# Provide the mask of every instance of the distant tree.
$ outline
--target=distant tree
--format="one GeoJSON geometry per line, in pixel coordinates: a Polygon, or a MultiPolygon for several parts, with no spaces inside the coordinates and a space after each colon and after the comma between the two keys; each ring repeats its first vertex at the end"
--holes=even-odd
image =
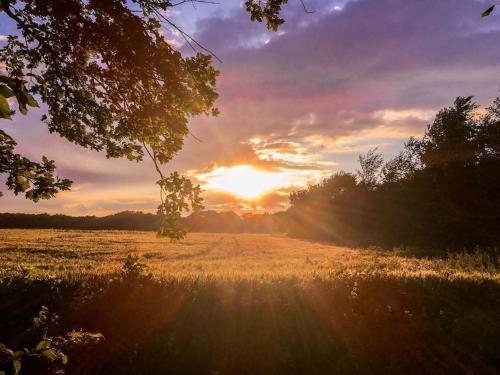
{"type": "Polygon", "coordinates": [[[410,139],[405,145],[404,150],[400,152],[392,159],[386,162],[383,166],[381,170],[382,179],[384,183],[391,183],[403,180],[409,178],[419,167],[419,161],[415,159],[415,154],[411,150],[413,139],[410,139]]]}
{"type": "Polygon", "coordinates": [[[477,136],[478,146],[478,156],[480,160],[487,161],[496,161],[500,160],[500,98],[497,98],[490,107],[487,108],[487,112],[483,118],[478,124],[477,136]]]}
{"type": "Polygon", "coordinates": [[[384,162],[382,155],[378,152],[376,147],[375,149],[369,150],[365,155],[359,155],[358,159],[360,167],[357,171],[357,175],[363,185],[370,189],[374,187],[377,183],[380,170],[384,162]]]}
{"type": "MultiPolygon", "coordinates": [[[[72,229],[87,230],[125,230],[158,231],[160,216],[148,213],[125,211],[103,217],[89,216],[76,217],[58,214],[54,215],[42,214],[0,213],[0,228],[72,229]]],[[[285,212],[281,212],[273,214],[255,214],[247,213],[240,216],[231,211],[222,212],[210,211],[196,211],[187,216],[180,219],[190,232],[227,232],[240,233],[244,232],[261,233],[285,232],[287,227],[287,216],[285,212]]]]}
{"type": "MultiPolygon", "coordinates": [[[[185,232],[179,220],[183,210],[196,210],[202,207],[199,187],[193,186],[189,180],[177,174],[163,175],[159,167],[170,161],[183,145],[183,141],[188,132],[188,119],[201,114],[218,115],[215,107],[217,70],[211,65],[212,57],[210,52],[169,20],[166,14],[171,8],[190,1],[172,2],[168,0],[109,0],[105,1],[61,0],[0,0],[0,13],[14,21],[19,30],[19,35],[8,35],[7,45],[0,50],[0,63],[4,65],[6,74],[0,74],[0,118],[10,119],[14,113],[7,100],[16,100],[18,111],[25,115],[30,107],[39,107],[35,97],[47,105],[48,112],[41,117],[49,130],[82,147],[105,152],[108,158],[125,157],[132,161],[141,161],[146,153],[152,160],[160,176],[159,183],[162,201],[157,212],[164,217],[159,234],[176,239],[183,237],[185,232]],[[184,57],[168,43],[161,30],[162,23],[178,30],[188,43],[204,51],[192,57],[184,57]]],[[[55,177],[55,163],[44,158],[41,163],[34,162],[14,152],[16,142],[0,129],[0,172],[8,175],[7,186],[16,194],[25,193],[26,198],[34,200],[52,198],[58,191],[70,189],[71,181],[55,177]]],[[[284,20],[278,16],[286,0],[250,1],[244,3],[253,21],[266,22],[268,29],[275,30],[284,20]]]]}
{"type": "Polygon", "coordinates": [[[443,109],[438,113],[432,125],[428,126],[426,133],[422,140],[418,141],[414,141],[414,147],[418,153],[420,159],[425,166],[429,167],[433,167],[457,165],[465,166],[471,163],[475,163],[476,152],[478,147],[476,140],[478,129],[476,125],[476,119],[472,116],[478,105],[472,102],[472,96],[467,97],[458,97],[455,101],[454,106],[443,109]]]}

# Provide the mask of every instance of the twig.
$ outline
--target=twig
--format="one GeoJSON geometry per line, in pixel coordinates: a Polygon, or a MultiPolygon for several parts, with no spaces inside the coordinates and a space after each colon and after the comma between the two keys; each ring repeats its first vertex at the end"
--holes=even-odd
{"type": "Polygon", "coordinates": [[[188,131],[191,136],[196,140],[199,142],[203,142],[201,139],[196,136],[190,131],[188,131]]]}
{"type": "MultiPolygon", "coordinates": [[[[222,63],[222,60],[212,51],[200,43],[190,35],[185,32],[180,28],[172,22],[169,20],[157,10],[154,10],[154,12],[158,17],[162,19],[177,30],[183,36],[186,41],[188,41],[188,39],[201,49],[213,56],[216,60],[222,63]]],[[[187,43],[195,50],[191,43],[187,43]]]]}
{"type": "Polygon", "coordinates": [[[184,0],[177,3],[171,4],[171,7],[175,7],[176,6],[181,5],[188,2],[193,3],[198,3],[213,4],[220,5],[220,3],[218,2],[213,1],[197,0],[184,0]]]}
{"type": "Polygon", "coordinates": [[[310,14],[315,13],[315,10],[309,11],[311,10],[308,10],[304,1],[305,0],[300,0],[300,2],[302,5],[305,13],[309,13],[310,14]]]}

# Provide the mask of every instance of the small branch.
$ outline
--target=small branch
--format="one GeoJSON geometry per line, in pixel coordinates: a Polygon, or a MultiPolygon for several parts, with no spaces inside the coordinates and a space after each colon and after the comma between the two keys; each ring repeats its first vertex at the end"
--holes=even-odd
{"type": "Polygon", "coordinates": [[[302,5],[303,9],[305,13],[309,13],[310,14],[315,13],[315,10],[309,11],[311,10],[308,10],[304,1],[305,0],[300,0],[300,2],[302,5]]]}
{"type": "Polygon", "coordinates": [[[203,142],[201,139],[196,136],[190,131],[188,131],[191,136],[196,140],[201,143],[202,142],[203,142]]]}
{"type": "MultiPolygon", "coordinates": [[[[164,176],[158,164],[156,156],[156,155],[153,149],[151,152],[144,141],[142,143],[147,153],[153,162],[156,170],[159,175],[161,180],[164,180],[164,176]]],[[[160,183],[160,199],[163,205],[165,203],[164,192],[164,188],[160,183]]]]}
{"type": "Polygon", "coordinates": [[[187,2],[194,3],[198,3],[211,4],[220,5],[220,3],[218,2],[213,1],[197,0],[184,0],[177,3],[171,4],[171,7],[173,7],[184,4],[185,3],[189,3],[187,2]]]}
{"type": "Polygon", "coordinates": [[[154,151],[150,151],[145,142],[143,141],[142,143],[147,153],[153,162],[155,167],[155,168],[162,179],[164,178],[164,176],[159,167],[157,160],[156,155],[154,151]]]}
{"type": "Polygon", "coordinates": [[[212,51],[200,43],[190,35],[185,32],[180,28],[172,22],[169,20],[158,11],[154,9],[154,12],[158,17],[162,19],[177,30],[184,38],[188,43],[193,50],[195,50],[191,43],[189,41],[193,42],[193,43],[201,49],[208,53],[221,63],[222,63],[222,60],[212,51]]]}

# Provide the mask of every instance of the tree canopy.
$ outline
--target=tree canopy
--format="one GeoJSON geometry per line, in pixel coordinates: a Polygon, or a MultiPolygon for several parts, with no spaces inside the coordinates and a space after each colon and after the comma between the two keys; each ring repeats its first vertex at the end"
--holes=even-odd
{"type": "MultiPolygon", "coordinates": [[[[217,97],[216,86],[217,71],[212,65],[212,57],[205,48],[169,20],[166,11],[189,1],[172,2],[168,0],[108,0],[104,1],[62,0],[0,0],[0,12],[14,21],[19,31],[16,35],[9,35],[6,45],[0,49],[0,62],[4,67],[4,73],[0,73],[0,118],[9,119],[15,114],[8,101],[16,100],[18,112],[25,115],[30,107],[38,107],[37,98],[47,105],[47,113],[41,117],[51,133],[55,133],[80,146],[105,153],[110,158],[125,157],[132,161],[142,161],[145,155],[150,156],[160,176],[158,183],[162,201],[157,212],[163,216],[160,234],[176,239],[185,235],[179,220],[182,211],[198,209],[202,207],[199,187],[195,187],[188,179],[175,173],[165,177],[159,168],[170,160],[181,149],[188,130],[188,119],[200,115],[217,115],[218,111],[214,104],[217,97]],[[187,58],[168,43],[160,28],[166,24],[179,30],[189,44],[197,45],[202,52],[187,58]]],[[[70,189],[72,181],[55,177],[55,163],[43,157],[41,164],[15,153],[16,141],[0,129],[0,173],[8,174],[7,185],[15,194],[25,193],[26,198],[34,200],[52,198],[58,191],[70,189]]],[[[268,29],[276,30],[283,20],[279,15],[286,0],[270,0],[266,2],[248,0],[245,4],[252,21],[266,22],[268,29]]]]}
{"type": "Polygon", "coordinates": [[[320,183],[290,194],[289,231],[296,236],[331,240],[349,245],[412,246],[424,249],[453,250],[471,249],[476,246],[493,247],[500,245],[499,227],[500,223],[500,196],[497,191],[500,184],[500,99],[496,99],[493,104],[482,113],[477,111],[477,106],[470,97],[458,97],[452,106],[439,111],[421,139],[410,138],[402,151],[391,160],[384,162],[381,155],[374,149],[359,157],[360,169],[356,175],[340,171],[320,183]]]}

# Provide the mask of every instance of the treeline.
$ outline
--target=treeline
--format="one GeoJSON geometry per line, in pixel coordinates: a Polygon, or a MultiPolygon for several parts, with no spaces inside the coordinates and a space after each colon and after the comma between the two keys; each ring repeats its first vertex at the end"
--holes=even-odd
{"type": "Polygon", "coordinates": [[[90,230],[106,230],[110,229],[123,230],[158,230],[159,222],[156,215],[139,212],[126,211],[104,217],[88,216],[71,216],[59,214],[54,215],[44,214],[3,213],[0,213],[0,228],[7,229],[15,228],[38,229],[67,229],[90,230]]]}
{"type": "Polygon", "coordinates": [[[288,222],[290,234],[300,237],[328,240],[350,245],[375,245],[390,247],[405,245],[411,247],[447,249],[451,251],[478,246],[487,247],[498,247],[500,243],[500,99],[496,99],[491,107],[482,112],[476,111],[477,106],[470,97],[458,97],[453,106],[440,110],[433,123],[429,125],[422,139],[410,138],[400,153],[386,163],[376,149],[358,157],[360,166],[356,173],[339,172],[317,184],[291,194],[288,222]]]}
{"type": "MultiPolygon", "coordinates": [[[[149,231],[158,231],[159,225],[159,216],[152,214],[140,212],[125,211],[119,213],[102,217],[90,216],[84,216],[78,217],[63,215],[8,213],[0,213],[0,228],[7,229],[15,228],[38,229],[66,229],[89,230],[126,230],[149,231]]],[[[269,233],[285,231],[284,218],[286,213],[268,214],[245,214],[240,216],[232,212],[203,211],[195,213],[182,219],[188,231],[199,232],[254,232],[269,233]]]]}
{"type": "Polygon", "coordinates": [[[265,213],[263,214],[254,214],[248,213],[240,216],[231,211],[218,212],[214,211],[203,211],[194,213],[184,219],[184,223],[189,231],[198,232],[218,232],[241,233],[269,233],[286,232],[286,225],[287,216],[285,212],[280,212],[272,214],[265,213]]]}

